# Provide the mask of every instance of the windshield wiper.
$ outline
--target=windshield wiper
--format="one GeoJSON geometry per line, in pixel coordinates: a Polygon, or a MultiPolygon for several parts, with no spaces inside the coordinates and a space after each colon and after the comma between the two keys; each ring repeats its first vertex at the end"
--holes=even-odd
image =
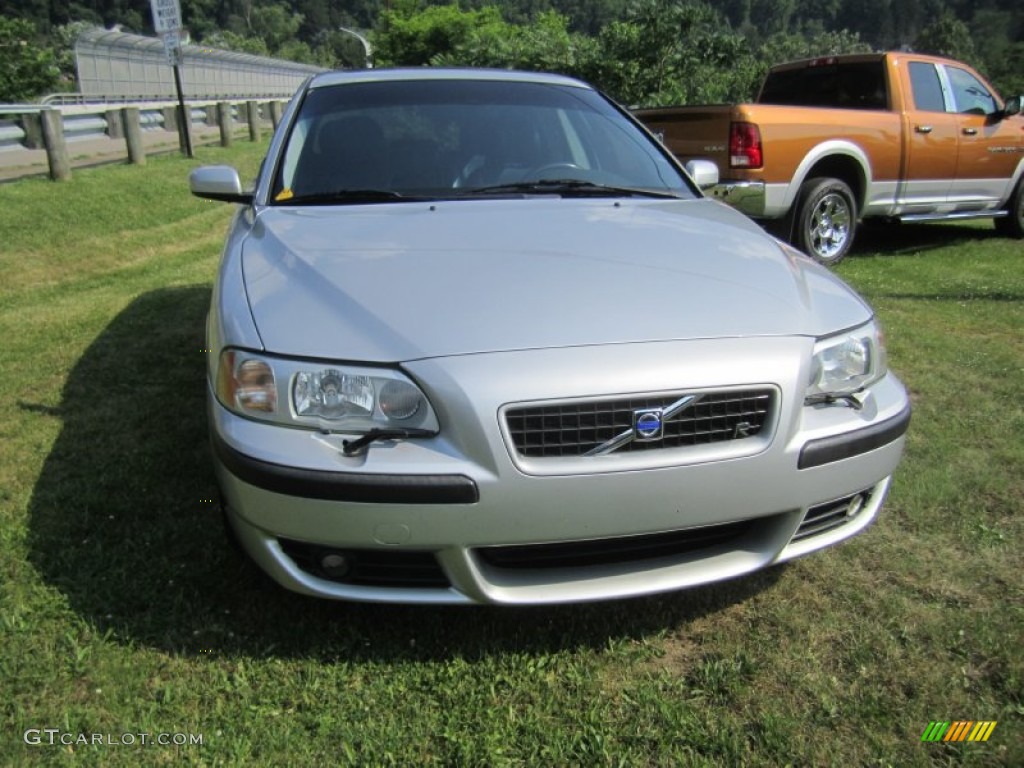
{"type": "Polygon", "coordinates": [[[474,188],[465,190],[463,194],[470,196],[498,195],[512,193],[535,194],[558,194],[562,196],[595,196],[599,197],[612,196],[633,196],[674,199],[681,199],[679,195],[669,191],[608,185],[576,179],[544,179],[533,181],[528,181],[474,188]]]}
{"type": "Polygon", "coordinates": [[[292,205],[313,205],[337,203],[350,204],[397,201],[411,202],[427,200],[428,198],[410,196],[389,190],[373,189],[341,189],[333,191],[298,195],[276,201],[281,204],[292,205]]]}

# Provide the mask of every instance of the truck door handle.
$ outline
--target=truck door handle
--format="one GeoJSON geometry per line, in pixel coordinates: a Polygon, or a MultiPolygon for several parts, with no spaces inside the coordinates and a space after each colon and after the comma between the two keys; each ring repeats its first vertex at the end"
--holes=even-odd
{"type": "Polygon", "coordinates": [[[914,127],[917,133],[925,134],[932,133],[933,127],[929,125],[918,125],[914,127]]]}
{"type": "Polygon", "coordinates": [[[962,131],[964,135],[973,136],[977,134],[977,129],[970,127],[962,129],[964,130],[962,131]]]}

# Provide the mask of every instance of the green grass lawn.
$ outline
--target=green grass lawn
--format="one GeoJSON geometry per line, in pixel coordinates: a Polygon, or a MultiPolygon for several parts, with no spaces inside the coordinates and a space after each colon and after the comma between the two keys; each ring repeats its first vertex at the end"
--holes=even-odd
{"type": "Polygon", "coordinates": [[[187,194],[187,174],[196,163],[229,162],[254,175],[266,143],[199,149],[196,162],[173,156],[151,158],[148,165],[77,170],[69,184],[30,180],[0,186],[0,736],[0,764],[160,765],[185,760],[198,764],[539,765],[1024,765],[1024,244],[995,237],[990,224],[866,229],[856,254],[837,270],[875,304],[887,332],[891,364],[911,390],[915,407],[906,456],[879,521],[867,533],[837,548],[738,581],[653,598],[578,606],[526,609],[385,607],[315,601],[273,587],[228,547],[220,527],[205,432],[203,322],[230,206],[200,201],[187,194]],[[27,729],[58,729],[55,739],[201,733],[202,745],[116,745],[24,743],[27,729]],[[934,744],[919,741],[930,720],[998,720],[988,743],[934,744]]]}

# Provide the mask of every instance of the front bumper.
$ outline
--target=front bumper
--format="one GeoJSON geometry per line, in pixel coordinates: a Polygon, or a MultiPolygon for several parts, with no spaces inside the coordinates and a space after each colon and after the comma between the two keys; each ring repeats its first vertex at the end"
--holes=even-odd
{"type": "Polygon", "coordinates": [[[809,356],[798,339],[739,340],[630,345],[631,364],[622,366],[623,349],[542,350],[422,361],[406,366],[439,411],[443,434],[430,440],[375,443],[363,457],[344,457],[339,450],[341,438],[244,420],[224,410],[210,394],[211,427],[218,475],[234,530],[248,554],[283,586],[306,594],[339,599],[428,603],[545,603],[593,600],[661,592],[730,578],[837,543],[867,527],[877,514],[902,451],[909,407],[903,387],[891,374],[873,386],[861,412],[841,405],[808,407],[790,395],[807,376],[798,362],[809,356]],[[542,473],[509,450],[499,416],[504,405],[550,399],[553,383],[564,398],[591,395],[595,363],[609,392],[637,392],[734,385],[741,374],[746,382],[773,385],[781,392],[769,432],[755,452],[731,457],[700,449],[663,450],[594,459],[593,469],[569,460],[560,473],[557,458],[542,473]],[[353,568],[340,575],[320,566],[326,556],[343,557],[353,568]],[[616,366],[602,365],[610,353],[618,358],[616,366]]]}

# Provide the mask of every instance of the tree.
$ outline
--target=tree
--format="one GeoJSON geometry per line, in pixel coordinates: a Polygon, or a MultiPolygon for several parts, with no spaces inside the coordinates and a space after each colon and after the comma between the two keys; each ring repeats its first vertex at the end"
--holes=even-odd
{"type": "Polygon", "coordinates": [[[633,6],[627,20],[608,24],[599,37],[601,55],[592,79],[623,103],[648,105],[718,102],[743,98],[749,89],[751,57],[747,40],[729,30],[728,24],[717,11],[699,0],[642,0],[633,6]]]}
{"type": "Polygon", "coordinates": [[[299,34],[299,39],[312,43],[318,41],[321,35],[330,31],[342,23],[338,18],[339,14],[332,11],[331,4],[326,0],[297,0],[291,4],[296,14],[302,18],[299,34]]]}
{"type": "Polygon", "coordinates": [[[392,10],[384,12],[372,37],[376,63],[383,66],[389,65],[426,66],[436,57],[453,53],[459,45],[467,44],[472,33],[490,34],[507,28],[498,9],[490,6],[477,10],[462,10],[457,3],[441,6],[432,6],[421,9],[415,0],[395,0],[392,10]],[[487,27],[493,28],[491,33],[485,31],[487,27]]]}
{"type": "Polygon", "coordinates": [[[752,0],[750,11],[750,20],[755,28],[764,34],[788,33],[792,31],[792,20],[797,11],[797,0],[752,0]]]}
{"type": "Polygon", "coordinates": [[[1019,96],[1024,97],[1024,41],[1014,43],[1007,47],[1003,56],[989,64],[986,72],[994,86],[998,89],[1004,99],[1013,96],[1019,96]]]}
{"type": "Polygon", "coordinates": [[[51,35],[51,40],[56,64],[59,70],[60,81],[59,86],[60,90],[77,90],[77,75],[74,49],[78,38],[82,32],[97,27],[93,24],[81,21],[59,26],[54,29],[51,35]]]}
{"type": "Polygon", "coordinates": [[[478,66],[540,71],[555,71],[566,74],[587,77],[598,54],[596,42],[591,38],[570,32],[568,19],[554,11],[544,11],[526,25],[512,24],[504,21],[483,25],[473,30],[448,53],[438,54],[431,59],[431,64],[441,66],[478,66]]]}
{"type": "Polygon", "coordinates": [[[973,65],[977,59],[977,54],[968,28],[965,24],[950,13],[946,13],[923,29],[915,42],[916,49],[921,52],[950,57],[973,65]]]}
{"type": "Polygon", "coordinates": [[[218,49],[252,54],[262,56],[270,55],[266,44],[262,38],[244,36],[231,31],[225,30],[209,35],[202,41],[204,45],[218,49]]]}
{"type": "Polygon", "coordinates": [[[893,33],[895,38],[895,45],[902,47],[913,43],[925,25],[928,19],[933,18],[934,9],[926,6],[927,0],[892,0],[893,33]]]}
{"type": "Polygon", "coordinates": [[[835,22],[839,28],[858,34],[877,48],[888,49],[898,45],[890,0],[845,0],[835,22]]]}
{"type": "Polygon", "coordinates": [[[781,34],[768,38],[760,48],[758,58],[764,65],[764,72],[772,65],[788,61],[850,53],[866,53],[872,50],[871,46],[862,40],[858,34],[845,31],[824,33],[811,37],[781,34]]]}
{"type": "Polygon", "coordinates": [[[218,15],[218,8],[220,4],[215,0],[180,0],[183,24],[197,39],[202,40],[221,29],[222,23],[218,15]]]}
{"type": "Polygon", "coordinates": [[[317,64],[321,63],[314,52],[309,45],[302,41],[296,40],[290,40],[284,44],[274,52],[274,56],[279,59],[308,64],[317,64]]]}
{"type": "MultiPolygon", "coordinates": [[[[768,65],[788,59],[871,48],[876,50],[910,45],[967,60],[988,75],[1004,94],[1022,91],[1020,59],[1024,38],[1024,4],[1017,0],[548,0],[331,0],[181,0],[184,23],[195,39],[214,47],[314,61],[325,66],[363,67],[365,56],[357,39],[339,29],[370,30],[377,65],[469,64],[555,70],[584,77],[628,104],[739,100],[751,97],[768,65]]],[[[118,23],[135,32],[151,34],[150,0],[0,0],[0,16],[31,22],[38,33],[27,37],[39,51],[51,45],[66,82],[71,71],[68,39],[60,26],[83,22],[107,26],[118,23]]]]}
{"type": "Polygon", "coordinates": [[[36,28],[31,22],[21,19],[12,19],[0,16],[0,103],[11,103],[31,101],[55,88],[60,74],[52,50],[38,45],[36,28]]]}
{"type": "Polygon", "coordinates": [[[251,14],[250,21],[252,34],[264,40],[269,51],[276,52],[287,43],[295,43],[299,42],[296,37],[303,18],[299,15],[290,13],[286,8],[279,5],[267,5],[254,8],[251,14]]]}

